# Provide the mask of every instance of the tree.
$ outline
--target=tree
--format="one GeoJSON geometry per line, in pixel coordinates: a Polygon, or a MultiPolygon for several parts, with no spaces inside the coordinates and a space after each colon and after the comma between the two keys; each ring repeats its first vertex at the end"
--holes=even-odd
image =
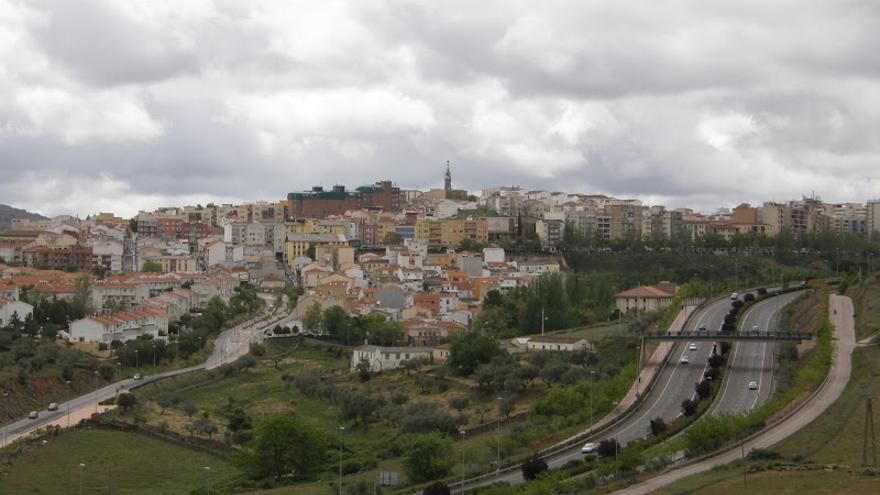
{"type": "Polygon", "coordinates": [[[509,419],[509,415],[514,411],[516,403],[516,396],[507,396],[500,401],[498,405],[498,411],[499,415],[504,415],[505,419],[509,419]]]}
{"type": "Polygon", "coordinates": [[[547,471],[550,468],[545,460],[538,458],[533,458],[524,462],[521,467],[523,478],[527,481],[531,481],[537,478],[542,473],[547,471]]]}
{"type": "Polygon", "coordinates": [[[718,368],[722,365],[723,361],[722,357],[720,355],[712,353],[708,359],[708,363],[711,368],[718,368]]]}
{"type": "Polygon", "coordinates": [[[461,414],[463,410],[467,408],[469,404],[469,399],[466,397],[453,397],[448,401],[448,405],[452,408],[456,410],[461,414]]]}
{"type": "Polygon", "coordinates": [[[118,396],[117,401],[117,405],[123,408],[123,412],[126,412],[137,404],[137,398],[135,395],[128,393],[123,393],[118,396]]]}
{"type": "Polygon", "coordinates": [[[242,408],[236,408],[226,413],[227,424],[227,428],[232,431],[238,431],[252,428],[250,417],[247,414],[242,408]]]}
{"type": "Polygon", "coordinates": [[[681,404],[682,409],[682,413],[686,416],[691,416],[696,413],[698,405],[697,401],[689,399],[685,399],[681,404]]]}
{"type": "Polygon", "coordinates": [[[343,308],[337,305],[334,305],[325,310],[323,314],[323,328],[332,338],[338,342],[343,342],[347,345],[350,345],[351,324],[351,319],[343,308]]]}
{"type": "Polygon", "coordinates": [[[461,376],[470,376],[480,364],[487,363],[495,356],[499,355],[503,352],[499,347],[497,341],[491,337],[474,333],[469,333],[454,340],[450,346],[450,353],[448,361],[448,366],[455,372],[461,376]]]}
{"type": "Polygon", "coordinates": [[[190,401],[186,401],[181,406],[181,410],[187,415],[190,420],[194,414],[199,410],[195,403],[190,401]]]}
{"type": "Polygon", "coordinates": [[[207,417],[203,417],[195,421],[193,425],[194,430],[200,434],[206,435],[210,438],[219,431],[217,425],[207,417]]]}
{"type": "Polygon", "coordinates": [[[615,438],[611,438],[600,441],[597,450],[597,454],[601,457],[612,457],[616,455],[621,449],[619,444],[615,438]]]}
{"type": "Polygon", "coordinates": [[[666,431],[667,427],[666,423],[660,416],[650,421],[650,426],[652,435],[656,436],[661,434],[666,431]]]}
{"type": "Polygon", "coordinates": [[[372,372],[370,364],[368,360],[363,357],[356,366],[356,370],[361,381],[364,382],[368,381],[372,376],[372,372]]]}
{"type": "Polygon", "coordinates": [[[103,362],[99,368],[99,373],[102,379],[106,381],[112,380],[114,376],[116,371],[116,367],[112,364],[107,362],[103,362]]]}
{"type": "Polygon", "coordinates": [[[424,488],[423,495],[451,495],[451,491],[448,485],[442,482],[438,481],[424,488]]]}
{"type": "Polygon", "coordinates": [[[484,418],[485,414],[491,410],[491,406],[488,404],[482,403],[484,404],[478,404],[475,408],[475,412],[479,413],[480,420],[479,418],[480,424],[484,424],[484,418]]]}
{"type": "Polygon", "coordinates": [[[704,379],[695,384],[695,390],[700,399],[704,399],[708,398],[711,394],[711,381],[704,379]]]}
{"type": "Polygon", "coordinates": [[[253,475],[259,478],[271,477],[278,478],[292,474],[296,479],[307,477],[319,469],[326,455],[326,444],[316,431],[291,414],[277,413],[262,417],[254,431],[254,437],[250,444],[249,464],[253,475]]]}
{"type": "Polygon", "coordinates": [[[403,460],[403,468],[408,478],[415,483],[419,483],[444,477],[450,473],[455,462],[452,441],[436,433],[432,433],[419,436],[412,441],[406,450],[405,456],[403,460]]]}
{"type": "Polygon", "coordinates": [[[504,301],[501,292],[495,289],[492,289],[486,293],[483,303],[484,308],[493,307],[499,307],[503,305],[504,301]]]}
{"type": "Polygon", "coordinates": [[[144,272],[161,273],[162,269],[161,265],[157,262],[147,261],[142,266],[141,270],[144,272]]]}
{"type": "Polygon", "coordinates": [[[548,388],[552,386],[552,384],[560,382],[562,377],[569,368],[567,365],[557,360],[554,360],[547,363],[541,371],[540,376],[543,381],[547,384],[548,388]]]}
{"type": "Polygon", "coordinates": [[[306,311],[305,315],[302,320],[303,326],[305,329],[313,332],[321,330],[323,317],[320,305],[316,300],[306,311]]]}

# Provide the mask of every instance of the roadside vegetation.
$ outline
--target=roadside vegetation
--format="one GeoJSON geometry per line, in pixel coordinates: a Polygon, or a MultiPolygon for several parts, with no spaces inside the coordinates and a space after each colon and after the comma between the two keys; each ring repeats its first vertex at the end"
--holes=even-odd
{"type": "Polygon", "coordinates": [[[252,355],[216,370],[167,381],[136,391],[137,403],[131,411],[113,413],[117,420],[176,433],[182,437],[215,441],[242,454],[239,468],[247,480],[235,484],[240,489],[290,485],[295,492],[336,485],[341,447],[347,487],[374,480],[379,471],[397,471],[411,483],[460,475],[461,448],[467,461],[468,475],[491,469],[497,455],[496,431],[500,425],[501,463],[522,462],[533,453],[580,431],[589,424],[590,396],[593,392],[593,417],[597,420],[609,412],[629,388],[635,376],[635,354],[636,338],[610,338],[600,342],[598,352],[506,354],[499,351],[492,338],[469,334],[453,344],[449,365],[413,360],[402,369],[376,374],[363,369],[349,372],[350,362],[336,347],[311,347],[297,337],[275,339],[253,348],[252,355]],[[262,456],[269,452],[290,462],[271,469],[262,456]],[[301,441],[273,443],[273,432],[281,431],[301,441]],[[292,459],[303,460],[308,453],[311,461],[297,466],[292,459]],[[430,457],[432,463],[419,462],[430,457]]]}

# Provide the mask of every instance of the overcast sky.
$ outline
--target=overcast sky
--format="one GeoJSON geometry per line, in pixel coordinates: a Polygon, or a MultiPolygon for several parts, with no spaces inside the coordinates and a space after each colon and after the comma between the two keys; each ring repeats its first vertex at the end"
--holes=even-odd
{"type": "Polygon", "coordinates": [[[486,186],[507,185],[642,198],[646,203],[709,210],[746,201],[797,199],[813,191],[827,201],[864,201],[880,194],[880,1],[573,1],[414,1],[66,0],[0,1],[0,202],[47,214],[113,212],[126,216],[164,205],[283,199],[288,192],[337,183],[353,187],[389,177],[403,188],[440,186],[446,159],[451,160],[455,187],[476,191],[486,186]]]}

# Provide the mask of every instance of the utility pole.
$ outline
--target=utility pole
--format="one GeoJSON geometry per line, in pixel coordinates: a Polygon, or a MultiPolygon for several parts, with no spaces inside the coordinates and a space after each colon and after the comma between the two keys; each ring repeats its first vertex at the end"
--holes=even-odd
{"type": "Polygon", "coordinates": [[[541,314],[541,334],[544,335],[545,333],[545,319],[546,321],[545,313],[545,309],[543,304],[542,303],[541,314]]]}
{"type": "Polygon", "coordinates": [[[496,454],[496,475],[500,470],[500,429],[501,413],[500,408],[502,400],[502,397],[498,397],[497,423],[496,436],[497,449],[496,454]]]}
{"type": "Polygon", "coordinates": [[[741,437],[741,458],[743,466],[743,476],[744,488],[747,489],[747,467],[745,459],[744,444],[744,437],[741,437]]]}
{"type": "Polygon", "coordinates": [[[877,464],[876,441],[874,429],[872,402],[872,397],[868,394],[866,397],[865,424],[863,438],[863,466],[867,466],[868,448],[869,438],[870,436],[870,440],[872,455],[872,466],[876,466],[877,464]]]}

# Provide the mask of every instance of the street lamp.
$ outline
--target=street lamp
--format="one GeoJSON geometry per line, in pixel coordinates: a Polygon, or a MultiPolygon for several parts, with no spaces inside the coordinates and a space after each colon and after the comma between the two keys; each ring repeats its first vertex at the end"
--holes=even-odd
{"type": "Polygon", "coordinates": [[[155,369],[157,365],[156,360],[156,344],[154,340],[152,343],[153,361],[154,369],[155,369]]]}
{"type": "Polygon", "coordinates": [[[636,394],[636,398],[638,398],[640,394],[640,389],[641,375],[640,377],[641,367],[642,347],[641,345],[634,348],[638,351],[637,358],[637,373],[636,394]]]}
{"type": "Polygon", "coordinates": [[[709,401],[711,404],[713,392],[712,387],[712,376],[707,376],[706,379],[708,380],[709,386],[709,401]]]}
{"type": "Polygon", "coordinates": [[[138,349],[134,349],[134,351],[136,359],[136,369],[139,373],[139,351],[138,349]]]}
{"type": "Polygon", "coordinates": [[[86,467],[84,463],[80,463],[79,466],[79,494],[82,495],[83,491],[83,472],[85,468],[86,467]]]}
{"type": "Polygon", "coordinates": [[[465,476],[465,468],[464,461],[465,457],[464,450],[464,441],[466,433],[464,430],[460,430],[459,432],[461,439],[461,476],[460,493],[464,493],[465,487],[465,482],[464,484],[465,476]]]}
{"type": "Polygon", "coordinates": [[[98,375],[99,375],[98,370],[94,370],[95,391],[95,411],[97,414],[98,410],[98,375]]]}
{"type": "Polygon", "coordinates": [[[496,458],[496,473],[500,472],[500,430],[501,408],[501,403],[503,399],[501,396],[497,397],[498,402],[497,419],[496,442],[497,443],[496,458]]]}
{"type": "Polygon", "coordinates": [[[595,371],[591,369],[590,374],[590,429],[593,425],[593,391],[595,376],[595,371]]]}
{"type": "Polygon", "coordinates": [[[339,455],[339,495],[342,495],[343,485],[342,460],[342,433],[345,429],[345,426],[340,426],[339,429],[338,441],[339,455]]]}
{"type": "Polygon", "coordinates": [[[71,381],[66,379],[65,383],[68,390],[67,411],[67,427],[69,430],[70,426],[70,402],[72,401],[72,397],[70,397],[70,389],[71,381]]]}
{"type": "Polygon", "coordinates": [[[211,466],[204,466],[204,470],[206,475],[206,491],[207,495],[210,495],[210,480],[209,482],[211,466]]]}

